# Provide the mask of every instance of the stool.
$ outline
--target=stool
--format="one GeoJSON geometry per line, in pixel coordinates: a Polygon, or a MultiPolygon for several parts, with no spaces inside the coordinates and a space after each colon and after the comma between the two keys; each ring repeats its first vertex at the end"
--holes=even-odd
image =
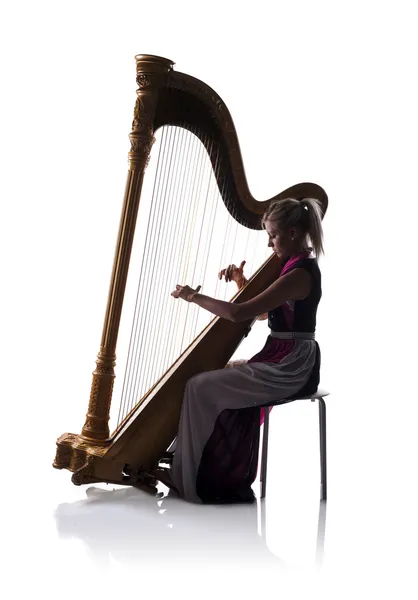
{"type": "Polygon", "coordinates": [[[269,422],[269,407],[287,403],[299,400],[311,400],[311,403],[318,399],[319,415],[320,456],[321,479],[320,500],[327,500],[327,468],[326,445],[326,407],[324,397],[330,393],[320,389],[312,395],[283,400],[269,405],[265,407],[263,430],[263,437],[262,450],[260,478],[261,490],[261,498],[265,498],[266,492],[267,466],[269,422]]]}

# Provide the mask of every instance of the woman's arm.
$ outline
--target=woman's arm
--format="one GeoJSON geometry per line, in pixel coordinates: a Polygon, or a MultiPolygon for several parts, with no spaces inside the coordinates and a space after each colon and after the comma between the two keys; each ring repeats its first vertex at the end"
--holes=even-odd
{"type": "Polygon", "coordinates": [[[268,318],[268,312],[258,316],[258,320],[261,321],[267,320],[268,318]]]}
{"type": "Polygon", "coordinates": [[[235,304],[215,299],[201,294],[194,290],[188,287],[177,286],[178,289],[172,294],[176,297],[181,297],[195,303],[215,315],[230,321],[237,322],[254,319],[267,312],[274,309],[289,300],[300,300],[305,298],[309,295],[311,283],[311,276],[305,269],[297,268],[287,274],[280,277],[274,282],[264,291],[251,300],[239,304],[235,304]]]}
{"type": "MultiPolygon", "coordinates": [[[[257,320],[261,321],[269,319],[268,318],[268,313],[264,313],[264,314],[259,315],[257,320]]],[[[244,276],[241,281],[241,286],[238,288],[240,289],[245,286],[248,282],[248,281],[244,276]]]]}
{"type": "MultiPolygon", "coordinates": [[[[241,272],[241,277],[239,289],[248,283],[248,281],[243,274],[243,265],[245,264],[245,260],[240,266],[241,272]]],[[[257,319],[257,320],[262,321],[267,320],[268,318],[268,312],[259,315],[257,319]]],[[[280,258],[281,264],[280,272],[283,268],[283,267],[287,261],[287,260],[286,256],[285,258],[280,258]]],[[[238,281],[237,284],[238,286],[238,281]]]]}

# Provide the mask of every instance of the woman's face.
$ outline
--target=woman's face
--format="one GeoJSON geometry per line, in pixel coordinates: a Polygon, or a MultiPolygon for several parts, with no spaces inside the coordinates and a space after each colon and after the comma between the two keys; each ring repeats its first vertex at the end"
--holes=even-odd
{"type": "Polygon", "coordinates": [[[290,228],[286,231],[280,231],[275,223],[267,220],[265,223],[265,229],[268,235],[268,247],[272,248],[273,252],[277,254],[281,258],[285,258],[294,254],[296,248],[295,241],[291,236],[295,237],[296,232],[295,228],[290,228]]]}

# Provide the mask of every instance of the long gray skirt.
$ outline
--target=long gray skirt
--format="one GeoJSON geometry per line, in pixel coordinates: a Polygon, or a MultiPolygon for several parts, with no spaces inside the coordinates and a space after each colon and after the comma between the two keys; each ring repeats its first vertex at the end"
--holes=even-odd
{"type": "MultiPolygon", "coordinates": [[[[259,362],[254,362],[219,370],[204,372],[193,377],[186,384],[171,474],[173,482],[179,495],[189,502],[202,503],[202,494],[198,494],[197,486],[199,470],[206,447],[217,426],[221,425],[221,415],[230,412],[234,414],[243,414],[243,409],[247,409],[247,415],[253,409],[250,421],[258,426],[253,428],[252,432],[259,434],[260,406],[286,399],[302,390],[309,380],[317,358],[317,343],[312,340],[296,340],[293,349],[279,364],[259,362]]],[[[247,424],[242,436],[251,435],[247,424]]],[[[256,473],[249,473],[250,479],[254,480],[256,473]]],[[[258,451],[258,436],[256,446],[253,452],[258,451]]],[[[235,452],[240,450],[236,445],[235,452]]]]}

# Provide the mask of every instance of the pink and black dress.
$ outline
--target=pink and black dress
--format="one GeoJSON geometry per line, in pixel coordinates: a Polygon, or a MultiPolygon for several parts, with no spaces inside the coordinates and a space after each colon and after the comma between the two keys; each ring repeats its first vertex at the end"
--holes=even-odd
{"type": "Polygon", "coordinates": [[[321,275],[316,259],[310,257],[310,252],[305,252],[288,260],[282,270],[280,277],[297,268],[304,268],[310,273],[312,282],[309,295],[306,299],[288,302],[269,313],[268,323],[270,332],[264,348],[245,364],[226,369],[205,372],[191,378],[186,385],[171,473],[173,482],[179,495],[189,502],[211,503],[254,502],[254,496],[251,486],[255,479],[257,471],[261,411],[268,405],[290,401],[294,396],[314,393],[318,389],[320,366],[320,350],[315,338],[316,314],[321,295],[321,275]]]}

